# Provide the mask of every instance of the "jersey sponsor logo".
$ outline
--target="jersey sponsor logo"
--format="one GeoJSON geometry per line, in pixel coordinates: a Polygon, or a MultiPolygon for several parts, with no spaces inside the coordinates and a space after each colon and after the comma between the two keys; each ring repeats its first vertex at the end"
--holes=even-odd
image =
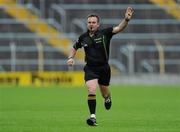
{"type": "Polygon", "coordinates": [[[100,38],[96,38],[93,40],[97,41],[102,40],[101,36],[100,38]]]}
{"type": "Polygon", "coordinates": [[[100,37],[101,38],[96,38],[93,40],[97,43],[102,43],[102,38],[100,37]]]}

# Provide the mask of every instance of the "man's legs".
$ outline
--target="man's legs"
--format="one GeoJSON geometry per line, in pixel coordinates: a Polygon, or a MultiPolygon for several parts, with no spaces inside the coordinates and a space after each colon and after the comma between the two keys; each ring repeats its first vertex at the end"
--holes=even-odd
{"type": "Polygon", "coordinates": [[[109,89],[108,90],[108,86],[101,85],[99,84],[100,89],[101,93],[102,97],[103,96],[105,100],[104,104],[106,109],[109,110],[111,108],[112,102],[109,89]]]}
{"type": "Polygon", "coordinates": [[[106,86],[99,84],[100,89],[101,93],[101,95],[105,98],[109,96],[110,94],[110,90],[109,92],[108,86],[106,86]]]}
{"type": "Polygon", "coordinates": [[[90,80],[86,82],[86,85],[88,89],[88,105],[90,113],[91,114],[89,119],[87,119],[87,124],[92,126],[96,126],[97,125],[96,120],[96,114],[95,116],[96,112],[96,90],[98,82],[98,80],[96,79],[92,79],[94,80],[90,80]]]}

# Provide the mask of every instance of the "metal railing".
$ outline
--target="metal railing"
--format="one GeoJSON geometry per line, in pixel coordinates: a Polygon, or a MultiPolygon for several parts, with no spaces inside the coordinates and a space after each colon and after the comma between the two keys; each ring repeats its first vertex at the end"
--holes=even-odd
{"type": "MultiPolygon", "coordinates": [[[[67,17],[66,10],[108,10],[106,11],[113,10],[123,10],[127,8],[127,6],[131,6],[138,10],[159,10],[165,8],[169,8],[165,6],[161,7],[155,5],[147,4],[142,4],[138,5],[134,4],[121,4],[123,5],[115,4],[111,4],[109,5],[105,4],[98,5],[100,4],[91,4],[91,6],[84,4],[80,6],[78,4],[64,5],[66,4],[57,5],[53,4],[49,9],[50,19],[41,19],[44,21],[62,31],[66,31],[66,26],[71,22],[67,22],[67,17]],[[60,22],[55,21],[55,12],[60,16],[60,22]]],[[[30,47],[25,47],[17,48],[15,44],[12,43],[10,47],[6,50],[1,45],[0,52],[11,52],[11,58],[0,61],[0,65],[1,65],[0,69],[2,69],[2,65],[10,65],[12,71],[16,70],[17,64],[22,65],[39,65],[37,69],[43,70],[42,65],[53,65],[64,66],[66,65],[65,60],[54,59],[46,60],[42,61],[42,63],[38,62],[39,58],[29,60],[29,58],[21,59],[16,58],[16,54],[20,49],[29,52],[34,51],[39,52],[55,52],[54,50],[50,51],[50,49],[43,49],[35,47],[34,48],[30,47]]],[[[140,52],[147,52],[156,51],[158,52],[157,48],[152,46],[148,47],[144,47],[129,45],[120,49],[121,54],[123,54],[127,57],[128,63],[128,68],[119,60],[115,58],[110,60],[110,63],[116,66],[120,71],[125,72],[130,72],[128,73],[133,74],[136,72],[134,68],[135,67],[134,54],[135,51],[140,52]]],[[[180,40],[180,32],[176,33],[170,33],[172,34],[166,33],[126,33],[119,35],[114,36],[113,39],[123,39],[127,40],[142,39],[140,40],[149,39],[162,39],[164,40],[169,39],[174,40],[172,39],[180,40]]],[[[175,25],[175,24],[179,25],[180,21],[172,19],[135,19],[128,24],[134,25],[138,25],[142,24],[146,25],[167,24],[175,25]]],[[[18,39],[24,40],[29,39],[41,39],[41,36],[37,36],[36,34],[32,33],[0,33],[0,39],[11,39],[9,40],[18,39]]],[[[139,64],[149,72],[154,72],[152,65],[158,65],[158,60],[152,60],[143,59],[139,64]]],[[[84,32],[86,28],[83,19],[74,19],[72,22],[71,29],[74,30],[74,25],[79,26],[84,32]]],[[[0,24],[9,24],[28,23],[28,19],[26,20],[20,21],[5,19],[1,19],[0,24]]],[[[102,20],[102,24],[118,24],[121,19],[111,19],[107,18],[102,20]]],[[[25,6],[33,11],[33,9],[38,16],[43,16],[41,12],[44,9],[40,10],[36,9],[32,4],[28,4],[25,6]]],[[[168,46],[163,48],[164,52],[175,51],[180,51],[179,47],[172,47],[168,46]]],[[[170,65],[175,64],[179,65],[179,61],[175,60],[165,60],[164,63],[166,65],[170,65]]],[[[78,37],[77,34],[69,33],[64,35],[74,40],[78,37]]],[[[57,38],[62,38],[65,36],[59,36],[47,33],[46,37],[57,38]]],[[[19,0],[19,3],[23,4],[24,0],[19,0]]],[[[0,6],[1,9],[9,7],[0,6]]],[[[34,21],[34,23],[39,23],[42,21],[34,21]]],[[[78,62],[77,64],[82,65],[82,62],[78,62]]]]}
{"type": "Polygon", "coordinates": [[[54,21],[56,20],[51,18],[45,19],[41,19],[31,20],[27,18],[27,19],[20,20],[14,19],[10,19],[4,18],[2,19],[1,17],[0,21],[0,25],[4,24],[5,25],[9,24],[10,25],[22,24],[25,25],[30,23],[33,24],[41,24],[46,23],[50,25],[60,31],[62,31],[63,28],[62,27],[57,21],[54,21]]]}
{"type": "MultiPolygon", "coordinates": [[[[145,25],[149,26],[156,25],[180,25],[180,21],[173,19],[134,19],[128,23],[130,24],[128,25],[134,25],[132,26],[141,25],[145,25]]],[[[74,32],[75,32],[75,28],[76,26],[82,30],[84,33],[87,29],[86,23],[86,19],[80,19],[76,18],[72,20],[71,25],[71,31],[74,32]]],[[[122,22],[122,19],[112,18],[102,18],[100,22],[101,25],[117,25],[121,20],[122,22]]]]}
{"type": "MultiPolygon", "coordinates": [[[[37,41],[36,45],[32,46],[17,46],[15,42],[11,42],[9,46],[0,46],[0,58],[2,54],[9,54],[9,57],[1,58],[0,59],[0,70],[1,72],[5,72],[7,70],[5,70],[7,66],[10,67],[9,71],[23,71],[24,68],[26,71],[30,71],[33,69],[37,69],[35,70],[38,71],[42,71],[46,70],[45,67],[45,66],[50,68],[47,70],[53,71],[57,71],[57,69],[57,68],[54,69],[55,66],[58,67],[58,70],[64,71],[69,69],[69,68],[66,63],[67,59],[66,58],[62,59],[63,58],[56,59],[52,57],[47,58],[47,54],[45,58],[45,54],[52,53],[59,53],[58,49],[50,47],[51,46],[43,46],[43,44],[39,41],[37,41]],[[37,54],[35,58],[33,56],[33,58],[17,55],[20,53],[26,53],[27,55],[32,53],[37,54]],[[22,69],[18,69],[18,68],[20,65],[22,69]],[[33,68],[29,68],[30,65],[33,68]]],[[[125,67],[121,62],[116,59],[110,59],[110,64],[116,67],[118,70],[123,72],[124,73],[126,72],[126,68],[125,67]]],[[[82,70],[82,67],[86,64],[82,61],[80,61],[76,60],[76,63],[73,69],[74,70],[82,70]]]]}
{"type": "Polygon", "coordinates": [[[101,10],[118,10],[123,9],[123,10],[127,8],[129,6],[130,6],[137,10],[145,10],[143,9],[151,10],[155,10],[164,9],[173,8],[173,6],[171,7],[165,6],[167,5],[162,6],[158,6],[153,4],[138,4],[140,5],[136,4],[59,4],[59,6],[60,6],[66,10],[98,10],[96,9],[101,10]]]}
{"type": "MultiPolygon", "coordinates": [[[[165,6],[161,6],[161,7],[156,5],[150,4],[139,4],[141,5],[133,4],[62,4],[56,5],[58,4],[52,4],[51,7],[51,14],[55,14],[53,12],[53,10],[59,13],[61,24],[64,26],[62,27],[66,27],[65,23],[66,25],[67,19],[66,15],[67,17],[66,11],[69,10],[83,10],[81,11],[90,10],[94,10],[98,11],[103,10],[109,11],[107,10],[124,10],[129,6],[133,7],[136,10],[147,10],[151,11],[154,10],[158,10],[170,8],[171,7],[165,6]]],[[[146,20],[140,21],[142,20],[137,20],[132,23],[136,24],[145,23],[149,23],[153,24],[154,22],[156,23],[157,21],[153,20],[154,21],[146,20]]],[[[159,23],[166,23],[164,22],[173,23],[177,23],[177,21],[172,21],[166,20],[165,22],[163,21],[158,21],[159,23]]],[[[110,20],[112,23],[116,23],[116,25],[119,21],[118,22],[113,20],[113,21],[110,20]]],[[[105,22],[109,21],[109,20],[105,20],[105,22]]]]}
{"type": "MultiPolygon", "coordinates": [[[[58,69],[61,70],[67,70],[68,68],[66,62],[67,61],[66,58],[57,58],[47,56],[49,52],[50,53],[57,54],[59,53],[59,50],[55,48],[53,48],[49,46],[43,46],[40,41],[37,41],[36,45],[28,46],[16,45],[16,43],[12,41],[9,46],[0,46],[0,67],[1,71],[5,71],[6,67],[10,67],[9,71],[23,71],[23,69],[27,69],[26,70],[31,72],[31,68],[28,69],[29,66],[33,67],[32,69],[36,69],[38,71],[44,71],[45,68],[43,67],[49,67],[49,70],[52,71],[56,71],[57,69],[53,69],[54,66],[59,67],[58,69]],[[18,66],[25,67],[21,69],[17,69],[18,66]],[[28,56],[29,53],[29,55],[35,54],[36,55],[32,57],[28,56]],[[25,53],[27,56],[21,55],[20,54],[25,53]],[[6,53],[7,57],[3,57],[6,53]]],[[[83,63],[84,62],[78,61],[77,60],[75,67],[77,67],[76,70],[80,69],[82,67],[83,63]]]]}
{"type": "MultiPolygon", "coordinates": [[[[128,70],[127,70],[129,74],[134,74],[138,71],[135,71],[135,64],[137,67],[137,64],[139,62],[141,67],[138,68],[142,69],[143,68],[147,70],[147,72],[152,73],[156,71],[154,70],[153,66],[156,65],[160,67],[158,68],[161,69],[160,65],[161,61],[160,59],[164,59],[163,61],[163,65],[167,66],[168,65],[180,65],[180,59],[178,58],[173,58],[169,59],[156,57],[156,59],[154,58],[148,59],[150,58],[144,58],[142,53],[142,60],[141,57],[138,61],[138,62],[135,61],[135,52],[138,53],[146,52],[147,53],[151,53],[153,56],[153,52],[155,52],[159,54],[159,51],[157,46],[140,46],[132,44],[128,44],[128,45],[120,47],[119,51],[120,51],[119,53],[124,55],[126,56],[128,67],[127,65],[128,70]]],[[[180,58],[180,46],[162,46],[162,52],[167,53],[172,53],[177,52],[175,53],[179,55],[180,58]]],[[[177,73],[180,73],[180,69],[179,68],[179,72],[177,68],[177,73]]],[[[121,63],[124,65],[126,64],[121,63]]],[[[159,70],[160,73],[161,70],[159,70]]],[[[142,70],[141,72],[143,72],[142,70]]]]}

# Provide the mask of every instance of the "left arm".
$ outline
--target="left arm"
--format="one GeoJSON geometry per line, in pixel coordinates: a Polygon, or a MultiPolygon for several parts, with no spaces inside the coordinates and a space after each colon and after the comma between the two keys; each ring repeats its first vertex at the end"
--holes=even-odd
{"type": "Polygon", "coordinates": [[[120,22],[120,24],[114,27],[112,32],[114,33],[118,33],[124,30],[125,28],[128,24],[129,20],[131,20],[134,10],[130,7],[129,6],[126,10],[125,14],[125,18],[120,22]]]}

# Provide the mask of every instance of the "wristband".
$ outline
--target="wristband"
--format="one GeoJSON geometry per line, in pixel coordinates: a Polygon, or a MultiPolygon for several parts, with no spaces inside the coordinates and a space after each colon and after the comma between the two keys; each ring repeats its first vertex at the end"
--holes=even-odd
{"type": "Polygon", "coordinates": [[[73,57],[68,57],[68,59],[73,59],[73,57]]]}

